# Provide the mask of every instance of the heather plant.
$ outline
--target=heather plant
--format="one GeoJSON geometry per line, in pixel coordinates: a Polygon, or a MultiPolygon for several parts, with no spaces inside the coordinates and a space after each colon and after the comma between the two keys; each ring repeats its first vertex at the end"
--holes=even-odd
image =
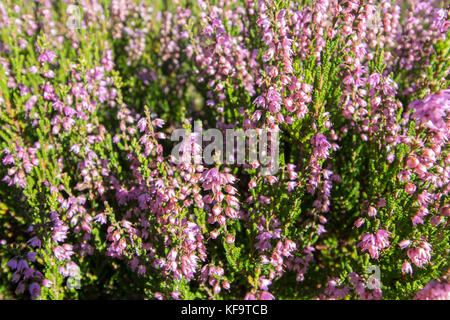
{"type": "Polygon", "coordinates": [[[450,136],[449,41],[450,9],[444,1],[393,0],[175,0],[171,1],[105,0],[5,0],[0,3],[0,283],[0,298],[68,299],[450,299],[449,267],[450,159],[448,140],[450,136]],[[230,155],[221,144],[235,145],[234,137],[225,133],[246,131],[276,137],[278,142],[256,150],[267,156],[251,157],[254,147],[249,136],[230,155]],[[246,161],[236,162],[239,152],[246,154],[246,161]],[[205,150],[212,151],[213,162],[205,158],[205,150]],[[184,156],[173,156],[176,144],[184,156]]]}

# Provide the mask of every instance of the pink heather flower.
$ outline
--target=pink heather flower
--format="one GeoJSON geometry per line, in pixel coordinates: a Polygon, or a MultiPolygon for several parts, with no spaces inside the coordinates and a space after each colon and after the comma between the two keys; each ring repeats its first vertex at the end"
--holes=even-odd
{"type": "Polygon", "coordinates": [[[55,96],[54,92],[54,88],[51,84],[47,82],[44,87],[43,99],[44,98],[46,100],[53,100],[55,96]]]}
{"type": "Polygon", "coordinates": [[[166,122],[162,119],[157,118],[153,120],[154,126],[158,128],[162,128],[165,123],[166,122]]]}
{"type": "Polygon", "coordinates": [[[418,201],[422,206],[426,206],[430,202],[431,198],[430,192],[429,194],[426,190],[419,194],[418,197],[418,201]]]}
{"type": "Polygon", "coordinates": [[[208,184],[208,183],[215,182],[219,181],[220,177],[220,175],[216,168],[212,168],[212,169],[205,171],[202,175],[204,182],[208,184]]]}
{"type": "Polygon", "coordinates": [[[357,246],[362,247],[362,252],[368,250],[372,258],[378,258],[379,254],[378,249],[376,245],[376,239],[374,235],[372,234],[367,233],[362,236],[361,241],[357,246]]]}
{"type": "Polygon", "coordinates": [[[68,117],[73,117],[76,113],[75,109],[72,108],[68,106],[65,106],[63,110],[65,115],[68,117]]]}
{"type": "Polygon", "coordinates": [[[37,259],[36,258],[37,253],[35,252],[28,252],[27,255],[27,260],[33,262],[37,259]]]}
{"type": "Polygon", "coordinates": [[[102,225],[105,224],[106,224],[107,220],[106,215],[102,213],[99,214],[94,217],[94,221],[95,221],[102,225]]]}
{"type": "Polygon", "coordinates": [[[220,284],[219,283],[215,283],[213,287],[213,293],[215,294],[219,294],[221,290],[220,284]]]}
{"type": "Polygon", "coordinates": [[[446,216],[446,217],[450,216],[450,205],[447,204],[440,208],[440,213],[442,216],[446,216]]]}
{"type": "Polygon", "coordinates": [[[433,14],[433,23],[439,31],[443,33],[447,32],[448,28],[450,27],[450,23],[447,19],[447,13],[445,9],[441,8],[435,8],[433,14]]]}
{"type": "Polygon", "coordinates": [[[256,300],[255,296],[253,294],[249,293],[248,292],[244,298],[244,300],[256,300]]]}
{"type": "Polygon", "coordinates": [[[381,77],[378,73],[373,73],[375,74],[370,75],[368,80],[369,84],[371,87],[375,87],[380,83],[381,77]]]}
{"type": "Polygon", "coordinates": [[[368,210],[368,214],[371,218],[372,217],[377,215],[377,210],[374,208],[376,207],[370,206],[368,210]]]}
{"type": "Polygon", "coordinates": [[[398,246],[399,245],[401,249],[404,249],[409,246],[412,242],[410,240],[404,239],[406,240],[401,240],[403,241],[399,242],[398,246]]]}
{"type": "Polygon", "coordinates": [[[266,279],[265,276],[261,276],[263,277],[260,277],[260,289],[263,290],[267,291],[269,290],[268,287],[269,286],[273,283],[272,282],[270,279],[266,279]]]}
{"type": "Polygon", "coordinates": [[[234,219],[238,218],[238,211],[231,207],[227,207],[225,210],[225,214],[230,218],[234,219]]]}
{"type": "Polygon", "coordinates": [[[447,15],[445,9],[439,8],[435,8],[433,14],[433,19],[434,21],[438,21],[446,19],[447,15]]]}
{"type": "Polygon", "coordinates": [[[411,183],[407,183],[405,186],[405,190],[408,194],[412,194],[416,191],[416,187],[415,185],[411,183]]]}
{"type": "Polygon", "coordinates": [[[63,247],[59,246],[58,246],[53,249],[53,252],[56,258],[61,261],[61,260],[65,260],[67,258],[66,253],[63,247]]]}
{"type": "Polygon", "coordinates": [[[49,50],[45,50],[45,52],[38,57],[38,61],[42,63],[52,63],[56,57],[56,55],[53,51],[49,50]]]}
{"type": "Polygon", "coordinates": [[[358,245],[358,247],[362,247],[362,252],[367,250],[370,254],[373,259],[379,259],[379,250],[389,247],[389,243],[388,239],[391,234],[388,230],[379,230],[377,231],[376,235],[368,233],[362,236],[361,241],[358,245]]]}
{"type": "Polygon", "coordinates": [[[407,261],[405,260],[402,265],[402,269],[401,270],[403,274],[408,274],[412,275],[413,274],[413,270],[411,264],[407,261]]]}
{"type": "Polygon", "coordinates": [[[435,130],[446,129],[446,124],[444,120],[450,107],[450,88],[445,90],[441,90],[436,94],[429,95],[422,100],[416,100],[410,103],[409,108],[414,110],[412,117],[429,129],[435,130]]]}
{"type": "Polygon", "coordinates": [[[263,291],[260,296],[260,299],[263,300],[274,300],[275,298],[272,294],[266,291],[263,291]]]}
{"type": "Polygon", "coordinates": [[[50,288],[52,286],[52,282],[51,281],[47,279],[43,279],[42,282],[42,286],[47,287],[45,288],[50,288]]]}
{"type": "Polygon", "coordinates": [[[388,154],[387,156],[387,160],[390,164],[391,163],[395,160],[395,155],[391,153],[392,154],[388,154]]]}
{"type": "Polygon", "coordinates": [[[208,25],[206,25],[203,31],[209,38],[213,33],[214,31],[213,25],[212,27],[209,23],[208,25]]]}
{"type": "Polygon", "coordinates": [[[323,225],[322,224],[318,224],[317,231],[317,235],[321,236],[320,235],[327,232],[323,225]]]}
{"type": "Polygon", "coordinates": [[[231,206],[237,207],[239,206],[239,202],[237,198],[234,196],[226,196],[225,199],[228,205],[231,206]]]}
{"type": "Polygon", "coordinates": [[[7,264],[7,265],[10,269],[15,270],[17,267],[17,261],[15,259],[11,259],[7,264]]]}
{"type": "Polygon", "coordinates": [[[296,188],[297,186],[297,182],[293,181],[289,181],[287,184],[288,188],[287,188],[289,192],[290,192],[296,188]]]}
{"type": "Polygon", "coordinates": [[[271,60],[274,56],[276,51],[275,52],[275,48],[272,44],[267,51],[264,53],[262,60],[265,62],[267,62],[271,60]]]}
{"type": "Polygon", "coordinates": [[[47,57],[47,61],[50,63],[52,63],[56,57],[56,55],[53,51],[49,50],[46,50],[45,53],[47,57]]]}
{"type": "Polygon", "coordinates": [[[219,233],[217,230],[214,230],[210,232],[210,235],[211,239],[216,239],[218,237],[219,233]]]}
{"type": "Polygon", "coordinates": [[[140,131],[141,132],[145,131],[145,130],[147,126],[147,120],[145,118],[141,118],[138,122],[137,127],[140,131]]]}
{"type": "Polygon", "coordinates": [[[417,300],[450,300],[450,284],[447,282],[442,282],[435,280],[431,280],[423,289],[419,291],[414,299],[417,300]]]}
{"type": "Polygon", "coordinates": [[[74,144],[74,146],[73,144],[69,150],[70,151],[74,153],[74,154],[78,154],[80,150],[80,148],[78,144],[74,144]]]}
{"type": "Polygon", "coordinates": [[[357,228],[361,227],[364,223],[365,222],[364,218],[359,218],[355,221],[354,226],[357,228]]]}
{"type": "Polygon", "coordinates": [[[29,290],[30,294],[33,300],[39,297],[41,293],[41,289],[39,284],[35,282],[34,282],[30,285],[29,290]]]}
{"type": "Polygon", "coordinates": [[[430,251],[431,253],[431,246],[427,243],[426,242],[421,246],[423,247],[416,248],[412,248],[407,251],[407,255],[411,260],[417,267],[421,268],[426,264],[430,262],[431,256],[430,251]]]}
{"type": "Polygon", "coordinates": [[[189,256],[184,254],[181,258],[182,266],[181,265],[182,271],[183,273],[188,280],[192,279],[194,277],[194,273],[195,273],[198,266],[197,262],[199,258],[194,254],[190,254],[189,256]]]}
{"type": "Polygon", "coordinates": [[[138,274],[140,275],[144,275],[146,272],[146,267],[143,265],[139,265],[138,268],[138,274]]]}
{"type": "Polygon", "coordinates": [[[180,296],[181,292],[179,291],[173,291],[171,295],[173,299],[178,300],[180,296]]]}
{"type": "Polygon", "coordinates": [[[234,243],[235,239],[234,235],[230,234],[229,233],[226,237],[226,242],[227,244],[231,244],[234,243]]]}
{"type": "Polygon", "coordinates": [[[32,74],[36,74],[38,72],[38,68],[37,67],[33,65],[34,66],[32,66],[27,70],[32,74]]]}
{"type": "Polygon", "coordinates": [[[436,156],[435,153],[432,149],[428,148],[422,152],[422,157],[426,160],[424,161],[433,162],[433,164],[436,160],[436,156]]]}
{"type": "Polygon", "coordinates": [[[273,38],[273,34],[272,31],[266,31],[263,35],[263,41],[267,44],[265,45],[270,45],[268,44],[272,43],[273,38]]]}
{"type": "Polygon", "coordinates": [[[159,300],[163,300],[163,295],[159,292],[155,292],[154,295],[155,299],[159,300]]]}
{"type": "Polygon", "coordinates": [[[378,95],[377,97],[373,97],[370,101],[370,105],[375,106],[373,107],[378,107],[381,103],[382,100],[381,99],[378,95]]]}
{"type": "Polygon", "coordinates": [[[258,107],[263,108],[265,107],[266,103],[266,101],[264,97],[260,95],[261,96],[259,96],[254,100],[253,104],[258,107]]]}
{"type": "Polygon", "coordinates": [[[315,154],[319,157],[323,159],[326,159],[329,155],[329,151],[331,147],[331,145],[323,134],[318,134],[311,138],[311,142],[313,146],[313,150],[315,154]]]}
{"type": "Polygon", "coordinates": [[[216,216],[220,215],[222,212],[222,207],[218,204],[214,205],[214,206],[212,210],[213,214],[216,216]]]}
{"type": "Polygon", "coordinates": [[[39,247],[40,249],[41,245],[41,241],[36,237],[34,237],[27,241],[29,242],[26,242],[30,244],[30,246],[35,247],[39,247]]]}
{"type": "Polygon", "coordinates": [[[255,122],[259,121],[262,115],[262,112],[260,110],[256,110],[252,116],[252,120],[255,122]]]}
{"type": "Polygon", "coordinates": [[[381,249],[386,248],[390,245],[389,244],[388,238],[389,238],[391,234],[392,233],[386,230],[378,230],[376,234],[376,242],[377,246],[381,249]]]}
{"type": "Polygon", "coordinates": [[[44,73],[44,77],[51,79],[55,77],[55,73],[51,70],[48,71],[44,73]]]}
{"type": "Polygon", "coordinates": [[[272,88],[271,87],[268,91],[267,96],[267,100],[272,103],[281,103],[282,101],[282,99],[279,92],[276,90],[272,88]]]}
{"type": "Polygon", "coordinates": [[[430,220],[430,223],[431,225],[436,227],[437,226],[443,222],[443,220],[441,216],[435,215],[437,216],[433,216],[430,220]]]}
{"type": "Polygon", "coordinates": [[[301,86],[303,92],[307,94],[312,92],[313,90],[313,86],[310,84],[306,83],[302,83],[301,86]]]}
{"type": "Polygon", "coordinates": [[[14,163],[14,159],[11,155],[7,155],[7,156],[3,158],[2,163],[5,165],[13,164],[14,163]]]}
{"type": "Polygon", "coordinates": [[[291,240],[286,240],[286,241],[283,248],[283,255],[286,257],[290,257],[292,252],[296,250],[297,248],[297,247],[296,243],[291,240]]]}
{"type": "Polygon", "coordinates": [[[423,177],[427,172],[427,168],[421,163],[415,168],[415,172],[421,177],[423,177]]]}
{"type": "MultiPolygon", "coordinates": [[[[277,102],[270,102],[269,105],[269,111],[273,114],[275,114],[280,111],[281,107],[279,103],[277,102]]],[[[271,119],[273,119],[272,117],[271,119]]]]}

